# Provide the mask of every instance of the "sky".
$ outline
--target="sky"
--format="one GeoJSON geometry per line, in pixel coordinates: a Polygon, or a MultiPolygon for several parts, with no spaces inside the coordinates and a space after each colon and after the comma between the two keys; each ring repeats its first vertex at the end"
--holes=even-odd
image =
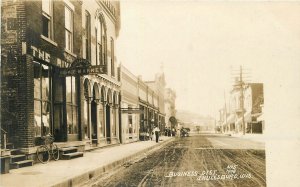
{"type": "Polygon", "coordinates": [[[247,74],[247,82],[253,82],[268,83],[268,87],[281,82],[281,77],[286,75],[282,72],[290,71],[291,64],[298,68],[300,43],[300,3],[264,2],[236,2],[188,1],[121,1],[121,29],[118,41],[118,60],[134,74],[143,76],[143,80],[153,80],[156,73],[163,69],[168,87],[174,89],[177,95],[176,104],[177,110],[187,110],[203,115],[218,116],[218,110],[224,106],[225,99],[229,99],[229,92],[241,65],[247,74]]]}

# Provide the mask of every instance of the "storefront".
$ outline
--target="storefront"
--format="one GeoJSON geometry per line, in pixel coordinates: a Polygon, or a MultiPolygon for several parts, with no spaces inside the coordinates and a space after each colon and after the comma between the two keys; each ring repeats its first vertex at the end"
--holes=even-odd
{"type": "MultiPolygon", "coordinates": [[[[85,84],[82,85],[83,79],[82,75],[87,73],[90,74],[89,70],[92,69],[88,66],[89,62],[74,57],[69,59],[73,59],[70,62],[64,61],[56,57],[52,54],[43,51],[31,45],[32,52],[30,49],[28,55],[32,54],[34,93],[34,134],[35,144],[40,144],[40,138],[51,133],[57,142],[67,142],[84,140],[86,136],[91,137],[91,133],[87,135],[85,132],[87,129],[82,121],[82,110],[86,109],[86,106],[80,101],[89,99],[89,97],[85,97],[85,84]],[[63,62],[64,66],[60,66],[63,62]],[[44,59],[43,56],[40,54],[44,54],[44,59]],[[54,62],[60,62],[58,63],[52,63],[54,62]]],[[[91,103],[93,107],[95,104],[95,99],[91,103]]],[[[92,132],[92,126],[87,128],[92,132]]],[[[92,114],[93,111],[89,112],[92,114]]]]}
{"type": "Polygon", "coordinates": [[[119,30],[119,3],[107,3],[94,6],[81,1],[36,1],[32,2],[22,1],[16,1],[6,2],[2,7],[5,14],[0,18],[3,23],[3,36],[1,40],[2,53],[0,62],[6,75],[1,74],[1,100],[1,108],[1,115],[6,117],[1,119],[1,131],[6,132],[7,140],[14,148],[27,149],[33,151],[36,146],[42,143],[42,137],[49,134],[53,135],[55,140],[60,146],[93,145],[99,146],[101,144],[118,143],[121,136],[119,130],[120,122],[120,82],[115,51],[115,43],[119,30]],[[93,37],[97,42],[92,42],[93,37]]]}
{"type": "Polygon", "coordinates": [[[81,101],[83,108],[81,112],[83,129],[82,133],[83,141],[86,142],[88,146],[101,146],[109,144],[120,143],[120,136],[119,131],[120,127],[119,118],[120,103],[119,90],[120,84],[109,81],[98,75],[87,75],[82,78],[83,87],[83,91],[81,101]]]}
{"type": "MultiPolygon", "coordinates": [[[[54,136],[56,142],[73,142],[69,145],[83,145],[87,143],[98,145],[102,144],[119,143],[119,135],[118,131],[119,127],[119,83],[114,83],[101,77],[100,74],[105,73],[106,69],[92,66],[86,60],[77,58],[67,58],[71,61],[64,61],[54,55],[56,54],[49,53],[32,45],[28,45],[24,42],[23,47],[25,60],[30,68],[27,70],[32,72],[32,76],[28,76],[26,82],[32,83],[32,87],[27,87],[28,94],[32,93],[32,99],[27,100],[28,104],[32,102],[32,112],[27,112],[26,114],[28,121],[25,128],[32,129],[26,141],[33,141],[32,147],[43,143],[41,137],[51,134],[54,136]]],[[[68,147],[68,144],[63,145],[68,147]]]]}
{"type": "Polygon", "coordinates": [[[141,140],[148,140],[149,138],[148,122],[147,118],[148,120],[148,111],[146,105],[145,105],[141,103],[140,102],[139,107],[141,111],[140,116],[140,121],[139,138],[141,140]]]}
{"type": "MultiPolygon", "coordinates": [[[[75,57],[69,59],[69,61],[63,61],[54,54],[42,50],[32,45],[28,46],[25,42],[23,46],[26,52],[27,62],[32,64],[33,76],[32,75],[33,80],[29,76],[27,81],[33,82],[33,134],[34,144],[37,145],[41,144],[41,137],[52,134],[57,142],[77,141],[81,139],[80,133],[81,129],[79,118],[80,108],[80,75],[73,76],[69,75],[63,76],[61,73],[62,70],[72,67],[73,63],[77,60],[75,57]]],[[[30,113],[28,113],[28,114],[30,118],[30,113]]]]}

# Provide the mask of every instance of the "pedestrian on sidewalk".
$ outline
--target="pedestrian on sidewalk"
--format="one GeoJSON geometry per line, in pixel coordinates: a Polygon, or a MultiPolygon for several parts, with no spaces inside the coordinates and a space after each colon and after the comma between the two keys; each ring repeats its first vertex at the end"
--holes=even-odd
{"type": "Polygon", "coordinates": [[[158,143],[159,138],[159,134],[160,130],[157,126],[153,129],[154,135],[155,133],[156,143],[158,143]]]}

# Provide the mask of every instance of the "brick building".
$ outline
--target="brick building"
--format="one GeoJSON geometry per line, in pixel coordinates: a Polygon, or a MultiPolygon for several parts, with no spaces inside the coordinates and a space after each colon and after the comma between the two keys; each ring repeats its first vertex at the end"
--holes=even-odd
{"type": "MultiPolygon", "coordinates": [[[[1,27],[1,130],[1,134],[5,133],[7,137],[7,142],[12,144],[14,148],[19,148],[28,153],[35,153],[35,147],[41,143],[41,138],[49,133],[53,134],[56,142],[62,142],[61,146],[100,146],[108,144],[119,143],[120,139],[119,126],[120,80],[116,60],[115,43],[120,27],[120,2],[67,0],[55,1],[16,1],[6,0],[2,2],[1,27]]],[[[4,142],[3,137],[0,144],[4,142]]]]}

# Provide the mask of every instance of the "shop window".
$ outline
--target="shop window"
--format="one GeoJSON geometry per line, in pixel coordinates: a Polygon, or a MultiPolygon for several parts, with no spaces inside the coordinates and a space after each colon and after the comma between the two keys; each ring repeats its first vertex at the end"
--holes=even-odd
{"type": "Polygon", "coordinates": [[[100,137],[105,137],[104,122],[104,114],[103,105],[101,104],[97,105],[99,106],[99,121],[98,119],[99,123],[99,127],[100,137]]]}
{"type": "Polygon", "coordinates": [[[66,101],[67,119],[67,124],[68,134],[77,134],[78,132],[78,122],[77,118],[78,114],[77,115],[78,108],[77,101],[76,82],[76,81],[75,77],[66,77],[66,101]]]}
{"type": "Polygon", "coordinates": [[[84,119],[83,124],[84,137],[85,139],[89,139],[90,138],[89,127],[89,118],[88,113],[89,115],[88,108],[88,101],[89,100],[85,99],[83,107],[84,114],[83,119],[84,119]]]}
{"type": "Polygon", "coordinates": [[[130,113],[128,116],[128,122],[129,132],[130,136],[133,132],[133,125],[132,127],[133,121],[132,116],[130,113]]]}
{"type": "Polygon", "coordinates": [[[67,6],[65,6],[65,49],[71,52],[73,52],[73,11],[67,6]]]}
{"type": "Polygon", "coordinates": [[[51,125],[50,116],[51,107],[50,94],[51,93],[50,86],[50,67],[39,63],[38,62],[34,62],[34,133],[36,137],[47,135],[50,131],[50,123],[51,125]]]}
{"type": "Polygon", "coordinates": [[[53,20],[53,1],[51,0],[43,0],[42,3],[42,35],[50,39],[53,39],[53,20]]]}

